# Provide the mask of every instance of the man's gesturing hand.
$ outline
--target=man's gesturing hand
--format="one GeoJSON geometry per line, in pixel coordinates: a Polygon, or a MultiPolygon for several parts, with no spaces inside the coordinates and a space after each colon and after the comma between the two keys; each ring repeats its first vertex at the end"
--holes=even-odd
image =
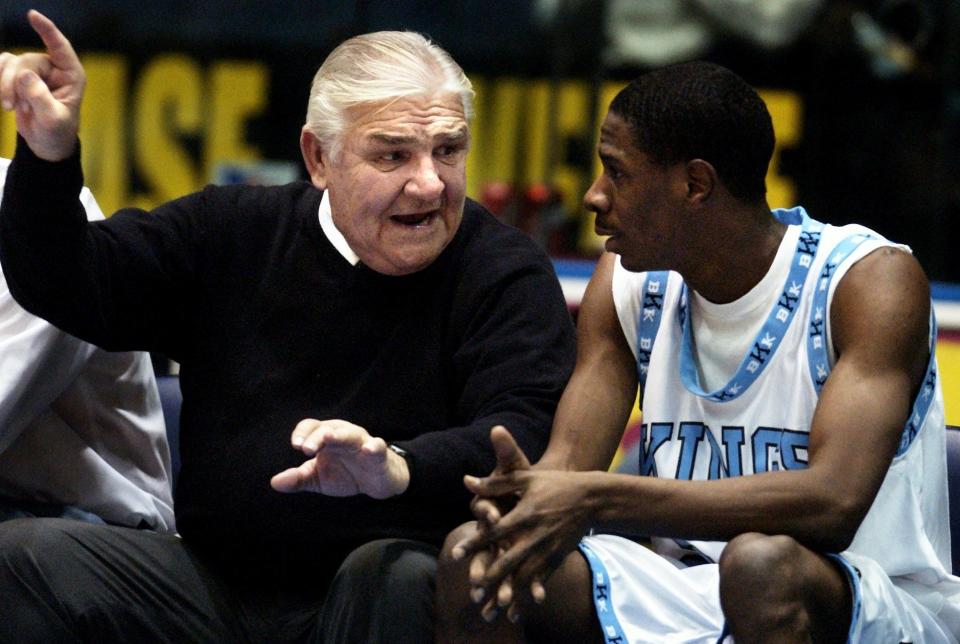
{"type": "Polygon", "coordinates": [[[409,486],[410,473],[405,459],[391,450],[382,438],[372,436],[363,428],[343,420],[325,420],[305,419],[296,426],[291,438],[292,445],[311,458],[298,467],[289,469],[275,475],[271,480],[272,487],[279,492],[309,491],[332,496],[348,496],[364,494],[381,500],[401,493],[409,486]]]}

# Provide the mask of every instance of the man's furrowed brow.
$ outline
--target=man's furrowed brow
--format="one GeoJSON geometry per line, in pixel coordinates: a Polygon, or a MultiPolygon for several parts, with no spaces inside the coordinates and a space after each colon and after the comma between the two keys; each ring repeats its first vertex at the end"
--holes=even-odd
{"type": "MultiPolygon", "coordinates": [[[[420,141],[418,135],[406,134],[395,134],[384,132],[376,132],[369,135],[367,139],[374,143],[386,146],[398,146],[413,145],[420,141]]],[[[468,139],[468,127],[458,127],[453,129],[442,129],[431,134],[430,137],[433,141],[443,141],[451,143],[455,143],[468,139]]]]}
{"type": "Polygon", "coordinates": [[[440,131],[435,134],[434,138],[444,140],[450,142],[457,142],[466,139],[468,136],[468,128],[465,126],[454,129],[440,131]]]}
{"type": "Polygon", "coordinates": [[[374,142],[386,145],[405,145],[410,144],[416,141],[416,137],[411,135],[403,135],[383,133],[372,133],[369,138],[374,142]]]}

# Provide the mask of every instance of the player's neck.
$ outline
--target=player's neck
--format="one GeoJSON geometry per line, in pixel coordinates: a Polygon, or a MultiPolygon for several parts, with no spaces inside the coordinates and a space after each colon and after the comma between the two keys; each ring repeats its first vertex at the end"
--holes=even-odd
{"type": "Polygon", "coordinates": [[[786,225],[775,219],[764,203],[762,209],[743,209],[723,217],[723,221],[728,223],[710,235],[709,248],[691,270],[683,273],[685,281],[704,298],[715,303],[728,303],[740,298],[761,281],[773,263],[786,230],[786,225]]]}

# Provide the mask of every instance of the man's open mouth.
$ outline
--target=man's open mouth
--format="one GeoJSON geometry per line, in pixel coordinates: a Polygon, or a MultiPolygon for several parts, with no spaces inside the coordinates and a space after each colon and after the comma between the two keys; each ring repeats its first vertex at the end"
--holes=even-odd
{"type": "Polygon", "coordinates": [[[431,222],[439,213],[438,209],[425,212],[409,214],[392,215],[390,218],[395,221],[403,225],[413,227],[425,225],[431,222]]]}

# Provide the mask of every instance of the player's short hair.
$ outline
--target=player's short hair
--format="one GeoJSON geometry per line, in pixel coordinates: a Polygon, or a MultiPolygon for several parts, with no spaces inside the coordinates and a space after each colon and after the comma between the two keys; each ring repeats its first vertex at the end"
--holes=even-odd
{"type": "Polygon", "coordinates": [[[631,128],[637,148],[657,163],[667,165],[701,158],[713,165],[727,190],[741,201],[753,203],[764,199],[766,192],[765,177],[774,146],[774,135],[772,121],[766,106],[755,90],[736,74],[716,64],[698,61],[669,66],[643,74],[618,93],[610,105],[610,111],[624,119],[631,128]]]}

